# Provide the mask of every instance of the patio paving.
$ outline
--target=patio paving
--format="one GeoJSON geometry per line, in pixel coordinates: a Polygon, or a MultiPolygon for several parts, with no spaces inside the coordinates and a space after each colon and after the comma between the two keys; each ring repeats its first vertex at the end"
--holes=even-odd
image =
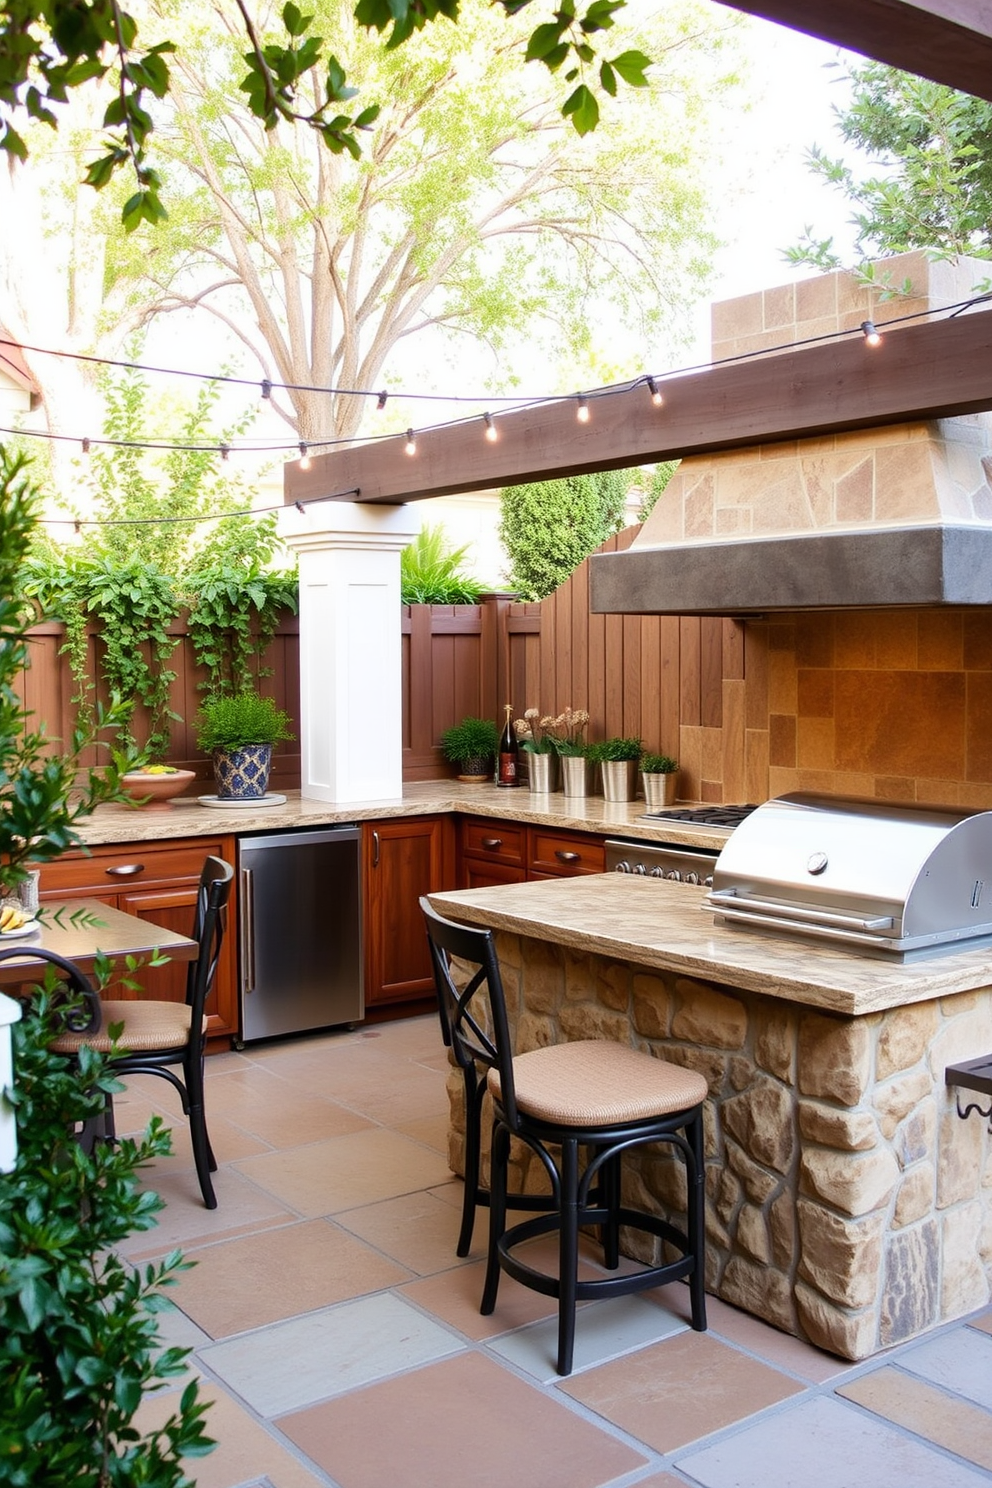
{"type": "MultiPolygon", "coordinates": [[[[833,1358],[710,1297],[708,1333],[695,1335],[688,1326],[687,1290],[681,1285],[579,1308],[575,1372],[565,1380],[554,1374],[554,1303],[503,1277],[494,1316],[478,1315],[486,1216],[479,1216],[470,1257],[455,1257],[462,1188],[446,1168],[445,1060],[435,1018],[422,1018],[254,1046],[208,1060],[207,1097],[219,1208],[208,1214],[200,1200],[185,1124],[165,1082],[136,1076],[117,1103],[118,1131],[139,1130],[154,1108],[171,1119],[176,1153],[154,1164],[147,1181],[168,1200],[158,1228],[127,1241],[125,1253],[143,1261],[180,1246],[195,1265],[171,1291],[177,1308],[162,1317],[165,1339],[192,1347],[191,1368],[202,1376],[216,1452],[185,1467],[200,1488],[673,1488],[963,1488],[992,1482],[992,1308],[857,1365],[833,1358]]],[[[164,1419],[177,1402],[168,1388],[142,1404],[143,1424],[164,1419]]]]}

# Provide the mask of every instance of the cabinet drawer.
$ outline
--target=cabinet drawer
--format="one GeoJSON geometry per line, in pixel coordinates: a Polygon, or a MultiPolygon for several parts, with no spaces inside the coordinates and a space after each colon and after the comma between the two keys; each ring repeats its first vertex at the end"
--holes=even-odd
{"type": "Polygon", "coordinates": [[[206,856],[224,856],[220,840],[198,839],[194,842],[150,848],[147,844],[135,844],[129,847],[95,848],[91,854],[67,854],[42,867],[40,889],[44,894],[125,892],[136,885],[164,881],[198,881],[206,856]]]}
{"type": "Polygon", "coordinates": [[[562,876],[605,872],[605,848],[602,840],[569,833],[552,833],[532,828],[530,866],[531,872],[562,876]]]}
{"type": "Polygon", "coordinates": [[[462,855],[522,867],[525,863],[526,829],[522,825],[498,820],[464,818],[462,824],[462,855]]]}

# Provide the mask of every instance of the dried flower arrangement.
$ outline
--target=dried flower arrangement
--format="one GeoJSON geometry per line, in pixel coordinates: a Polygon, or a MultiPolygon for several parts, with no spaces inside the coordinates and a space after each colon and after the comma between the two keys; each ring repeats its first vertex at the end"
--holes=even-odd
{"type": "Polygon", "coordinates": [[[573,710],[569,705],[556,717],[550,714],[542,717],[538,708],[526,709],[523,719],[514,720],[514,729],[521,748],[530,753],[545,754],[554,752],[560,755],[583,755],[586,748],[582,735],[590,716],[586,710],[573,710]]]}

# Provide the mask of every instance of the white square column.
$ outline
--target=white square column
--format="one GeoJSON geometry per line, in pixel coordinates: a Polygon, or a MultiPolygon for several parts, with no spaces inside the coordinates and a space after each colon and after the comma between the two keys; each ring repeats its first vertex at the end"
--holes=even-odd
{"type": "Polygon", "coordinates": [[[280,516],[280,536],[299,555],[302,796],[333,803],[394,799],[402,796],[402,706],[400,552],[417,536],[421,523],[414,507],[334,502],[308,505],[302,512],[290,506],[280,516]]]}

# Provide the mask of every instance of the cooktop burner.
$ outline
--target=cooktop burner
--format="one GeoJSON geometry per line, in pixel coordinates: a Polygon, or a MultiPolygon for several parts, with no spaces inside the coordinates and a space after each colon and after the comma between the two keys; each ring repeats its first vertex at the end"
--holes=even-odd
{"type": "Polygon", "coordinates": [[[686,807],[674,807],[646,813],[643,820],[669,820],[707,827],[711,826],[733,828],[737,826],[757,807],[754,803],[745,804],[723,804],[708,806],[686,807]]]}

